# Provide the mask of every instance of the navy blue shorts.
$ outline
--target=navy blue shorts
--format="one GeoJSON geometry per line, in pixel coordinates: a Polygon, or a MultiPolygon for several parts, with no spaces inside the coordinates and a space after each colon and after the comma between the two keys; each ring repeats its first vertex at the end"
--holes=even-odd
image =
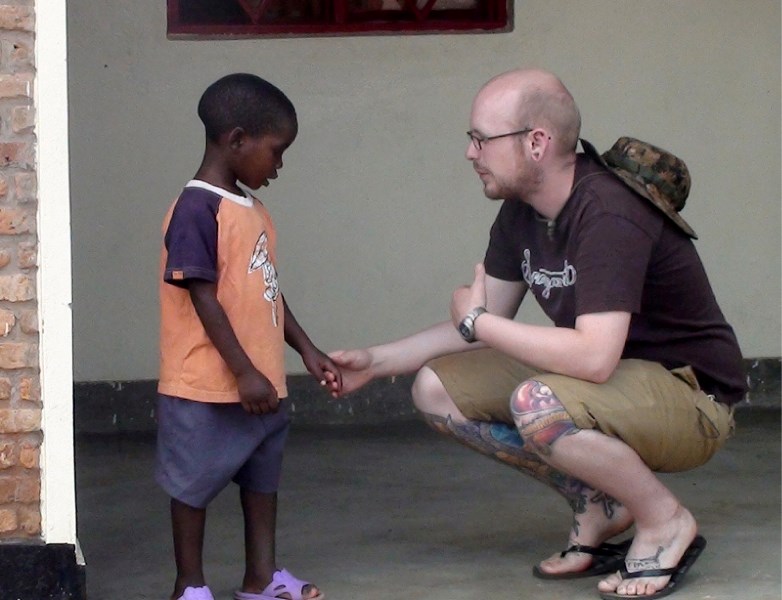
{"type": "Polygon", "coordinates": [[[289,402],[281,399],[278,412],[262,415],[254,415],[246,412],[239,403],[222,404],[193,401],[160,394],[158,398],[157,418],[158,423],[155,479],[171,497],[193,507],[204,508],[232,481],[253,492],[272,493],[277,491],[281,474],[283,451],[290,425],[289,402]]]}

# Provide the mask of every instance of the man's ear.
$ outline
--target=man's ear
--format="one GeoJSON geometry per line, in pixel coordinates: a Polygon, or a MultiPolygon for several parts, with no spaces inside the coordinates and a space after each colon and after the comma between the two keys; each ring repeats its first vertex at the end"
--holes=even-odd
{"type": "Polygon", "coordinates": [[[543,129],[535,129],[528,137],[530,145],[530,149],[533,159],[538,160],[545,154],[551,140],[551,136],[543,129]]]}
{"type": "Polygon", "coordinates": [[[244,144],[246,133],[244,129],[240,127],[236,127],[228,133],[227,141],[229,147],[233,150],[238,150],[244,144]]]}

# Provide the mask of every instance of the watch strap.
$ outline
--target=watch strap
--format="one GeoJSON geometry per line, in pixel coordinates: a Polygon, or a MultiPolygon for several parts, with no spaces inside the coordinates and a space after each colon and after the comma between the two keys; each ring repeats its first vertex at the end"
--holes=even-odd
{"type": "Polygon", "coordinates": [[[481,315],[487,312],[487,308],[480,306],[471,310],[463,319],[458,326],[458,330],[460,334],[468,343],[472,343],[476,341],[475,332],[475,320],[481,315]]]}

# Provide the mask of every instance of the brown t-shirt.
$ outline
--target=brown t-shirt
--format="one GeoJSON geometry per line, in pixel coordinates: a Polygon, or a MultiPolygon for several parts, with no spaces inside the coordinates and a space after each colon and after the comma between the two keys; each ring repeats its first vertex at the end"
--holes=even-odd
{"type": "Polygon", "coordinates": [[[524,280],[544,311],[558,327],[573,328],[578,315],[610,311],[624,311],[632,314],[629,332],[622,357],[656,361],[670,369],[690,365],[694,369],[702,388],[722,402],[732,404],[741,400],[746,390],[741,353],[733,330],[727,323],[718,305],[697,252],[691,240],[647,200],[638,196],[596,162],[581,154],[577,158],[574,190],[555,222],[549,222],[522,201],[505,201],[493,225],[485,260],[487,273],[496,278],[512,281],[524,280]]]}

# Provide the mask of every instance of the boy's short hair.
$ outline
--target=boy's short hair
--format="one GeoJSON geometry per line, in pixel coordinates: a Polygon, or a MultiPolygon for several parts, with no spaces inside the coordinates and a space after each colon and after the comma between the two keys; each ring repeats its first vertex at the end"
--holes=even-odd
{"type": "Polygon", "coordinates": [[[205,90],[198,104],[198,115],[204,125],[207,138],[216,142],[220,135],[238,127],[243,128],[249,135],[254,137],[269,133],[277,133],[286,128],[297,125],[295,108],[286,95],[274,85],[255,75],[244,73],[235,73],[223,77],[212,84],[205,90]]]}

